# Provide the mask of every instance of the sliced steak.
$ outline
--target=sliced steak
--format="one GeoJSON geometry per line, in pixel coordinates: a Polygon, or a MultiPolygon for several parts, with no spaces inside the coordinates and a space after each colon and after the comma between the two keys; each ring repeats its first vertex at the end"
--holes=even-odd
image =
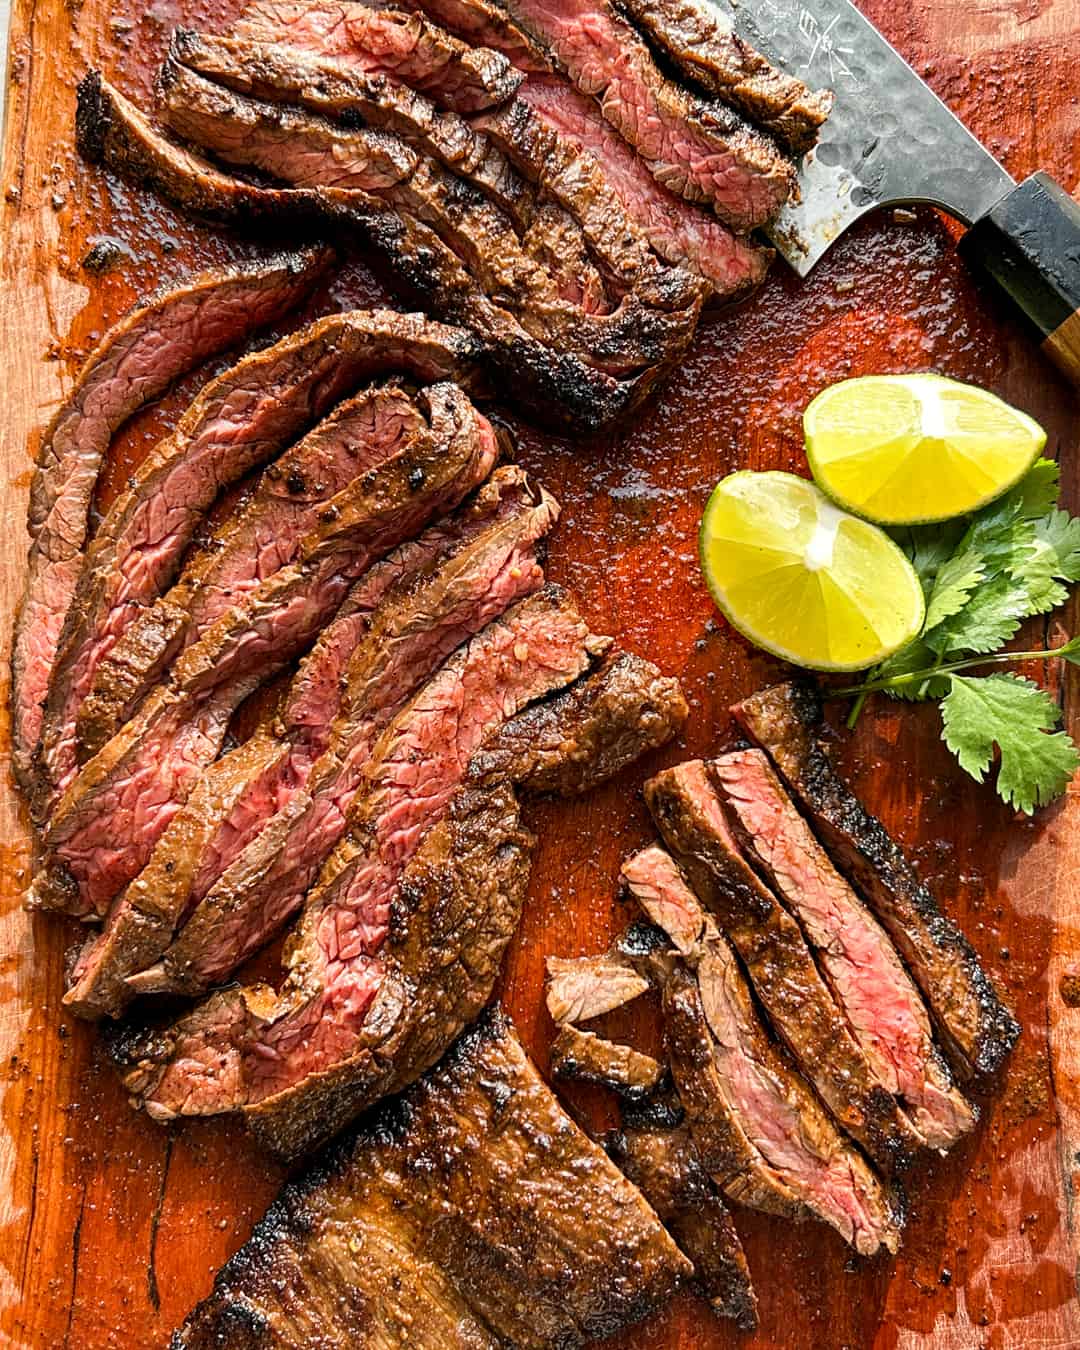
{"type": "Polygon", "coordinates": [[[520,25],[551,52],[558,65],[583,93],[596,99],[606,119],[637,151],[662,185],[692,201],[709,203],[723,222],[742,232],[767,224],[795,189],[795,170],[767,137],[749,127],[736,113],[717,103],[704,101],[666,80],[642,39],[604,0],[508,0],[507,9],[520,25]]]}
{"type": "Polygon", "coordinates": [[[497,105],[513,94],[523,77],[501,53],[465,44],[420,15],[367,6],[347,0],[318,0],[314,3],[302,3],[297,0],[259,0],[245,11],[235,31],[238,36],[265,42],[289,44],[317,55],[333,56],[350,61],[365,73],[383,73],[431,97],[437,103],[462,114],[497,105]]]}
{"type": "Polygon", "coordinates": [[[619,5],[649,41],[683,76],[709,94],[719,97],[772,135],[792,153],[800,155],[811,149],[834,102],[834,95],[828,90],[813,91],[800,81],[775,67],[736,34],[722,11],[695,0],[618,0],[619,5]]]}
{"type": "Polygon", "coordinates": [[[566,1116],[525,1055],[505,1017],[495,1012],[463,1036],[437,1069],[375,1115],[275,1202],[249,1242],[218,1274],[212,1294],[191,1314],[174,1340],[178,1350],[253,1350],[258,1346],[309,1350],[316,1340],[390,1346],[407,1326],[409,1343],[425,1350],[486,1350],[514,1344],[525,1350],[569,1350],[645,1316],[671,1294],[690,1269],[646,1203],[604,1155],[566,1116]]]}
{"type": "Polygon", "coordinates": [[[170,45],[171,60],[237,92],[271,102],[290,102],[352,127],[358,123],[391,133],[466,179],[508,215],[520,233],[527,229],[537,208],[534,191],[495,148],[461,116],[437,109],[426,97],[380,74],[365,72],[335,57],[317,56],[289,46],[242,39],[227,39],[176,29],[170,45]]]}
{"type": "Polygon", "coordinates": [[[718,301],[733,301],[747,294],[763,280],[773,253],[748,239],[736,237],[708,211],[693,205],[660,184],[632,148],[612,127],[594,102],[560,77],[531,77],[521,89],[516,99],[489,117],[493,121],[512,120],[519,105],[527,105],[545,125],[569,142],[579,156],[590,155],[599,165],[606,188],[655,251],[670,263],[684,264],[708,281],[718,301]]]}
{"type": "Polygon", "coordinates": [[[731,710],[749,734],[769,755],[791,792],[806,812],[836,864],[858,888],[904,958],[931,1011],[942,1043],[962,1080],[994,1074],[1014,1046],[1021,1029],[980,964],[974,950],[952,920],[946,916],[880,821],[867,811],[838,776],[818,740],[822,709],[815,689],[807,683],[787,683],[767,688],[731,710]]]}
{"type": "MultiPolygon", "coordinates": [[[[350,687],[357,699],[395,679],[401,702],[421,678],[440,652],[430,637],[444,612],[471,632],[460,578],[474,575],[478,629],[498,603],[500,579],[504,579],[505,605],[543,580],[539,567],[511,549],[507,566],[504,525],[522,517],[540,534],[555,519],[556,506],[513,465],[495,471],[471,501],[377,563],[353,588],[333,623],[324,631],[292,681],[280,715],[271,718],[247,742],[212,765],[156,845],[147,866],[114,903],[103,932],[85,945],[73,971],[64,1004],[84,1018],[119,1014],[140,987],[148,993],[157,979],[187,989],[191,958],[185,964],[178,945],[164,967],[149,971],[168,949],[181,923],[223,877],[244,877],[235,895],[256,895],[275,883],[274,866],[285,852],[276,841],[264,852],[253,846],[266,827],[307,784],[313,768],[329,747],[335,722],[350,687]],[[375,680],[348,679],[351,666],[363,666],[365,639],[375,680]],[[477,564],[485,554],[494,560],[486,573],[477,564]]],[[[319,839],[302,825],[296,830],[314,875],[336,837],[320,849],[319,839]]],[[[381,695],[386,716],[395,708],[391,698],[381,695]]],[[[187,951],[201,951],[193,933],[187,951]]]]}
{"type": "Polygon", "coordinates": [[[552,69],[551,59],[538,43],[513,22],[497,0],[405,0],[404,8],[420,10],[473,45],[487,47],[503,53],[518,70],[533,73],[549,73],[552,69]]]}
{"type": "Polygon", "coordinates": [[[714,926],[701,907],[671,855],[658,846],[652,844],[623,862],[621,875],[631,895],[640,904],[648,919],[666,934],[680,955],[688,957],[696,952],[705,938],[712,935],[714,926]]]}
{"type": "Polygon", "coordinates": [[[560,1027],[551,1048],[551,1073],[557,1079],[580,1081],[610,1088],[629,1101],[640,1100],[654,1091],[662,1080],[664,1066],[651,1056],[567,1024],[560,1027]]]}
{"type": "Polygon", "coordinates": [[[209,81],[173,60],[162,71],[166,114],[173,131],[230,164],[255,169],[300,188],[324,187],[369,190],[395,209],[432,229],[462,262],[490,298],[512,311],[528,336],[549,346],[566,349],[607,374],[621,378],[657,366],[667,367],[684,350],[696,322],[697,309],[663,310],[644,304],[634,291],[624,296],[611,313],[588,313],[564,300],[552,275],[524,252],[510,220],[487,199],[427,157],[411,151],[411,162],[394,181],[369,183],[370,138],[384,133],[347,129],[305,110],[285,108],[241,95],[209,81]]]}
{"type": "Polygon", "coordinates": [[[327,730],[322,754],[288,797],[258,802],[262,819],[220,854],[220,865],[201,869],[200,886],[182,902],[191,915],[173,942],[155,953],[163,960],[128,980],[130,993],[199,992],[225,977],[294,913],[342,834],[371,750],[386,723],[453,650],[521,598],[541,586],[543,577],[534,552],[537,541],[554,525],[558,507],[516,469],[517,478],[504,476],[466,509],[451,532],[451,543],[406,572],[384,595],[351,656],[341,684],[341,713],[327,730]]]}
{"type": "Polygon", "coordinates": [[[544,702],[531,706],[502,727],[473,759],[473,776],[503,776],[527,790],[571,796],[591,791],[651,750],[663,745],[681,729],[688,715],[688,708],[677,679],[662,676],[656,666],[628,652],[610,655],[599,670],[544,702]]]}
{"type": "Polygon", "coordinates": [[[65,792],[50,820],[44,843],[52,856],[50,866],[38,875],[31,893],[31,904],[79,914],[103,913],[107,902],[145,866],[154,845],[219,750],[232,713],[253,689],[308,648],[340,605],[350,585],[368,566],[441,512],[452,507],[490,471],[496,452],[495,433],[455,385],[434,385],[419,396],[430,408],[431,429],[386,463],[350,486],[325,509],[320,527],[303,543],[298,562],[276,573],[226,613],[175,663],[169,684],[161,686],[144,702],[138,714],[84,767],[65,792]]]}
{"type": "Polygon", "coordinates": [[[835,869],[779,783],[760,749],[731,753],[709,762],[709,776],[725,803],[735,830],[774,888],[802,926],[837,1001],[878,1079],[899,1099],[916,1129],[930,1147],[945,1151],[974,1126],[974,1111],[957,1091],[934,1043],[928,1013],[889,939],[835,869]]]}
{"type": "Polygon", "coordinates": [[[752,1287],[746,1257],[731,1215],[702,1165],[689,1130],[683,1125],[661,1128],[628,1115],[620,1129],[604,1138],[605,1147],[624,1175],[639,1189],[695,1269],[693,1283],[718,1317],[733,1320],[742,1331],[754,1331],[758,1322],[756,1296],[752,1287]]]}
{"type": "Polygon", "coordinates": [[[546,1003],[549,1014],[558,1025],[588,1021],[624,1005],[650,989],[650,981],[640,973],[633,961],[614,951],[597,956],[576,958],[546,957],[547,981],[546,1003]]]}
{"type": "Polygon", "coordinates": [[[390,384],[368,389],[340,406],[266,470],[245,506],[231,517],[187,564],[169,591],[135,618],[96,669],[90,693],[79,709],[76,725],[80,762],[84,762],[105,744],[134,711],[178,653],[198,639],[224,612],[281,568],[293,561],[305,537],[319,525],[320,512],[354,480],[399,452],[425,426],[423,415],[405,390],[390,384]]]}
{"type": "Polygon", "coordinates": [[[588,434],[610,425],[636,407],[647,395],[662,371],[658,367],[621,382],[588,365],[571,352],[553,350],[529,337],[512,314],[486,296],[465,267],[433,231],[371,195],[348,189],[266,188],[228,175],[200,156],[164,138],[141,113],[94,71],[80,83],[77,125],[79,148],[85,157],[162,194],[178,206],[215,220],[256,229],[262,239],[268,230],[304,228],[318,233],[332,232],[355,246],[359,234],[399,287],[423,307],[471,330],[479,353],[513,400],[539,422],[588,434]]]}
{"type": "Polygon", "coordinates": [[[468,375],[477,348],[468,334],[424,319],[385,311],[359,311],[328,317],[262,351],[254,353],[204,387],[173,432],[149,454],[108,512],[90,546],[64,629],[45,711],[41,759],[44,783],[37,797],[43,807],[70,783],[76,768],[75,729],[79,707],[89,692],[97,666],[136,617],[159,596],[172,579],[188,544],[220,490],[281,450],[365,376],[387,371],[405,371],[427,381],[468,375]]]}
{"type": "Polygon", "coordinates": [[[886,1169],[903,1165],[920,1140],[893,1097],[877,1077],[820,975],[800,928],[741,855],[702,761],[689,761],[657,775],[645,785],[646,801],[661,834],[708,910],[737,949],[773,1026],[839,1123],[886,1169]]]}
{"type": "Polygon", "coordinates": [[[504,800],[504,818],[515,800],[508,785],[461,791],[470,758],[485,736],[517,708],[581,674],[598,646],[563,591],[547,586],[472,639],[399,713],[380,738],[367,764],[346,835],[324,867],[288,949],[289,974],[277,999],[235,996],[220,1016],[213,1001],[192,1015],[198,1036],[182,1025],[149,1055],[139,1056],[127,1082],[157,1118],[244,1108],[258,1136],[283,1155],[294,1156],[326,1137],[378,1096],[403,1086],[437,1057],[456,1028],[442,1039],[447,1020],[431,1016],[427,1002],[454,973],[454,961],[430,941],[415,942],[419,930],[449,922],[454,951],[468,952],[461,999],[486,1001],[523,895],[527,867],[509,890],[499,882],[499,830],[465,828],[477,812],[504,800]],[[485,946],[460,948],[463,908],[482,929],[490,914],[514,912],[509,928],[499,920],[500,945],[489,966],[485,946]],[[435,1050],[429,1059],[383,1047],[390,1032],[395,1043],[414,1038],[435,1050]],[[198,1049],[203,1029],[219,1046],[230,1018],[229,1054],[198,1049]],[[438,975],[433,987],[412,968],[416,962],[438,975]]]}
{"type": "Polygon", "coordinates": [[[672,1072],[703,1166],[731,1199],[747,1206],[794,1219],[814,1215],[832,1226],[862,1255],[898,1250],[900,1217],[895,1200],[883,1188],[857,1150],[844,1140],[809,1088],[762,1030],[736,959],[724,938],[715,936],[700,957],[696,979],[686,968],[675,970],[664,991],[665,1036],[672,1072]]]}
{"type": "Polygon", "coordinates": [[[105,335],[88,358],[72,391],[54,415],[42,437],[30,493],[28,527],[31,537],[25,590],[15,628],[12,658],[12,746],[16,773],[22,786],[29,786],[33,752],[40,738],[42,709],[61,632],[76,585],[89,532],[90,507],[102,460],[114,433],[136,411],[162,394],[176,378],[296,307],[327,267],[331,256],[325,249],[276,256],[256,266],[200,277],[133,310],[105,335]]]}

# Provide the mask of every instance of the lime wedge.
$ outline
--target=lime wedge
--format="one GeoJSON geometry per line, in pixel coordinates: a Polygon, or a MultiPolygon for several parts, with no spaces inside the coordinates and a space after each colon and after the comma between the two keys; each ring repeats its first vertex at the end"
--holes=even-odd
{"type": "Polygon", "coordinates": [[[702,568],[713,597],[728,620],[749,640],[791,663],[818,670],[851,671],[877,664],[918,634],[924,618],[924,597],[918,578],[904,554],[881,529],[838,509],[813,483],[786,473],[741,471],[724,478],[712,492],[703,517],[699,543],[702,568]]]}
{"type": "Polygon", "coordinates": [[[1044,448],[1047,433],[1032,419],[986,390],[931,374],[860,377],[829,386],[812,401],[803,415],[806,449],[814,479],[838,504],[880,524],[897,525],[938,521],[971,512],[1005,492],[1026,473],[1044,448]]]}

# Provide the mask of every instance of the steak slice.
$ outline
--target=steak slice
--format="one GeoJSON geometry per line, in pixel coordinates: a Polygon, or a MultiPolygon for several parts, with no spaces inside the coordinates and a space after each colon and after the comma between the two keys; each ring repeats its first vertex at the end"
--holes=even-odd
{"type": "Polygon", "coordinates": [[[569,1350],[645,1316],[671,1294],[690,1268],[638,1192],[564,1113],[529,1061],[504,1016],[495,1011],[466,1033],[438,1066],[398,1101],[388,1104],[279,1197],[244,1248],[218,1274],[212,1294],[194,1310],[174,1340],[178,1350],[237,1350],[259,1346],[309,1350],[315,1341],[391,1345],[407,1326],[409,1344],[429,1350],[485,1350],[512,1344],[526,1350],[569,1350]]]}
{"type": "Polygon", "coordinates": [[[822,707],[813,685],[789,682],[765,689],[731,710],[750,735],[769,755],[791,792],[806,812],[836,864],[857,887],[900,952],[926,1000],[946,1052],[961,1080],[992,1075],[1003,1064],[1021,1030],[981,965],[974,950],[952,920],[946,916],[880,821],[868,812],[838,776],[818,740],[822,707]]]}
{"type": "Polygon", "coordinates": [[[342,602],[350,584],[377,559],[443,511],[452,507],[490,471],[496,452],[494,432],[455,385],[435,385],[419,396],[430,407],[431,431],[338,496],[323,513],[323,521],[300,550],[299,561],[279,571],[222,616],[177,662],[168,685],[160,686],[132,719],[83,769],[64,794],[50,820],[44,843],[53,856],[32,887],[31,906],[102,915],[107,902],[145,866],[152,848],[220,748],[232,713],[254,688],[309,647],[342,602]]]}
{"type": "Polygon", "coordinates": [[[462,42],[420,14],[372,7],[346,0],[316,0],[315,4],[295,0],[260,0],[246,9],[235,30],[237,36],[264,42],[287,44],[319,56],[333,56],[351,63],[364,73],[383,73],[425,94],[444,107],[462,114],[494,106],[512,95],[523,77],[500,52],[462,42]]]}
{"type": "Polygon", "coordinates": [[[560,1027],[551,1047],[551,1070],[553,1078],[580,1081],[610,1088],[628,1101],[640,1100],[653,1092],[662,1080],[664,1066],[651,1056],[567,1024],[560,1027]]]}
{"type": "Polygon", "coordinates": [[[758,1325],[757,1302],[740,1238],[726,1206],[704,1169],[688,1129],[681,1125],[664,1129],[637,1118],[645,1112],[626,1115],[621,1128],[604,1139],[605,1148],[624,1174],[639,1189],[694,1268],[693,1284],[719,1318],[732,1319],[741,1330],[752,1331],[758,1325]]]}
{"type": "Polygon", "coordinates": [[[546,999],[547,1009],[554,1022],[559,1025],[589,1021],[626,1004],[650,989],[650,981],[641,974],[632,960],[616,952],[609,952],[598,956],[571,958],[548,956],[545,963],[548,980],[546,999]]]}
{"type": "MultiPolygon", "coordinates": [[[[454,1033],[439,1040],[445,1023],[427,1011],[430,978],[451,979],[453,962],[439,943],[413,942],[419,927],[449,923],[454,952],[464,940],[461,906],[478,926],[514,911],[508,927],[499,923],[500,945],[488,968],[483,945],[459,949],[468,954],[461,997],[486,999],[519,910],[528,868],[522,864],[519,887],[499,887],[499,829],[468,830],[463,822],[500,797],[496,784],[462,791],[470,757],[485,735],[519,707],[580,674],[598,646],[565,593],[550,586],[520,603],[474,638],[419,691],[384,730],[367,764],[345,836],[321,872],[287,952],[289,974],[279,995],[234,995],[224,1013],[212,999],[181,1025],[156,1052],[137,1061],[127,1083],[156,1118],[245,1108],[258,1136],[285,1156],[309,1149],[378,1096],[401,1087],[436,1058],[454,1033]],[[391,1030],[394,1037],[439,1044],[423,1064],[415,1055],[379,1050],[391,1030]],[[205,1033],[218,1045],[231,1018],[228,1055],[214,1051],[211,1065],[198,1045],[205,1033]],[[463,871],[455,870],[459,837],[476,840],[460,853],[463,871]],[[421,978],[415,963],[436,975],[421,978]],[[395,955],[405,963],[396,974],[395,955]]],[[[515,799],[506,786],[504,819],[515,799]]]]}
{"type": "Polygon", "coordinates": [[[664,990],[665,1036],[672,1072],[703,1167],[731,1199],[756,1209],[794,1219],[812,1215],[831,1225],[861,1255],[898,1250],[900,1217],[894,1198],[886,1192],[858,1151],[845,1141],[808,1087],[761,1028],[737,962],[725,939],[716,935],[701,954],[696,978],[683,967],[674,971],[664,990]]]}
{"type": "Polygon", "coordinates": [[[493,375],[502,380],[509,396],[539,422],[588,434],[608,426],[631,411],[646,397],[661,371],[658,367],[621,382],[589,366],[573,353],[553,350],[529,337],[512,314],[486,296],[463,265],[435,233],[412,218],[400,215],[375,197],[355,190],[265,188],[225,174],[204,158],[164,138],[141,113],[94,71],[80,83],[77,124],[79,148],[85,157],[164,195],[179,207],[224,223],[255,228],[262,239],[268,229],[302,228],[320,233],[332,232],[355,246],[358,234],[390,272],[397,285],[423,307],[471,330],[477,348],[493,375]]]}
{"type": "Polygon", "coordinates": [[[590,155],[598,162],[607,191],[652,247],[667,262],[685,265],[705,279],[718,301],[733,301],[749,293],[763,280],[773,253],[752,241],[734,235],[708,211],[693,205],[661,185],[626,141],[611,126],[594,102],[560,77],[531,77],[505,109],[489,115],[494,122],[513,118],[519,105],[526,105],[549,128],[570,143],[579,156],[590,155]]]}
{"type": "Polygon", "coordinates": [[[828,990],[799,927],[741,855],[702,761],[690,761],[659,773],[645,785],[645,798],[659,831],[705,905],[738,951],[773,1026],[839,1123],[886,1170],[903,1165],[920,1141],[893,1097],[877,1077],[828,990]]]}
{"type": "Polygon", "coordinates": [[[130,978],[130,993],[199,992],[225,977],[293,914],[341,836],[374,743],[387,722],[451,652],[516,601],[542,585],[543,575],[534,555],[535,543],[554,525],[558,507],[546,493],[533,487],[518,469],[483,488],[479,500],[463,510],[451,536],[452,543],[388,589],[350,659],[341,687],[341,712],[327,732],[322,754],[287,800],[266,801],[261,820],[215,870],[203,869],[199,890],[183,902],[192,914],[159,963],[130,978]]]}
{"type": "Polygon", "coordinates": [[[591,791],[645,754],[669,741],[684,725],[689,711],[677,679],[662,676],[656,666],[630,653],[611,654],[596,672],[554,696],[523,711],[495,733],[473,760],[473,776],[503,776],[530,791],[573,796],[591,791]]]}
{"type": "Polygon", "coordinates": [[[387,385],[371,388],[342,404],[264,472],[248,503],[228,520],[188,563],[168,593],[140,612],[96,669],[90,694],[79,709],[76,725],[80,762],[95,754],[131,715],[177,654],[197,639],[229,608],[293,560],[305,537],[318,526],[321,511],[357,477],[391,458],[425,427],[423,416],[403,388],[387,385]]]}
{"type": "Polygon", "coordinates": [[[725,15],[697,0],[617,0],[620,7],[656,49],[689,81],[729,104],[772,135],[790,151],[798,156],[811,149],[834,102],[834,95],[828,90],[812,91],[804,83],[773,66],[735,33],[725,15]]]}
{"type": "Polygon", "coordinates": [[[735,830],[772,885],[801,924],[836,999],[876,1075],[903,1106],[916,1129],[930,1147],[944,1151],[973,1128],[975,1112],[953,1086],[949,1072],[933,1042],[929,1017],[920,997],[887,936],[833,867],[772,771],[763,752],[751,749],[728,754],[709,762],[709,777],[725,802],[735,830]]]}
{"type": "Polygon", "coordinates": [[[409,171],[393,182],[367,183],[368,138],[380,133],[350,130],[305,110],[284,108],[232,92],[170,59],[162,74],[166,115],[173,131],[230,164],[255,169],[300,188],[325,187],[370,190],[397,210],[431,228],[454,253],[493,300],[512,311],[526,334],[548,346],[574,351],[585,363],[617,378],[671,363],[684,349],[696,323],[697,305],[681,310],[661,310],[643,303],[635,292],[627,293],[611,313],[588,313],[564,300],[552,275],[525,253],[509,219],[488,200],[429,158],[413,152],[409,171]]]}
{"type": "Polygon", "coordinates": [[[405,0],[404,8],[424,12],[448,29],[460,35],[472,45],[488,47],[503,53],[519,71],[531,73],[551,73],[551,60],[541,45],[515,24],[497,0],[405,0]]]}
{"type": "Polygon", "coordinates": [[[89,531],[90,508],[102,460],[114,433],[140,408],[160,396],[176,378],[291,310],[302,300],[330,263],[327,250],[313,249],[274,257],[251,267],[196,278],[175,290],[159,294],[131,312],[103,337],[86,362],[71,393],[57,410],[42,436],[30,492],[28,527],[31,537],[25,590],[15,628],[12,659],[12,745],[16,774],[23,787],[29,787],[33,752],[40,737],[42,710],[59,639],[78,576],[89,531]]]}
{"type": "Polygon", "coordinates": [[[173,432],[144,460],[103,520],[88,553],[63,632],[44,716],[41,756],[43,783],[37,799],[42,807],[69,784],[76,770],[75,729],[79,707],[89,692],[97,667],[129,625],[169,584],[196,529],[222,488],[279,452],[364,377],[387,371],[405,371],[425,381],[467,376],[477,349],[468,334],[418,317],[377,310],[329,316],[267,349],[250,355],[204,387],[173,432]]]}
{"type": "Polygon", "coordinates": [[[558,65],[583,93],[596,99],[606,120],[636,149],[660,183],[688,200],[708,203],[722,220],[737,231],[749,231],[768,223],[796,188],[794,169],[771,141],[721,104],[704,101],[668,81],[658,68],[642,38],[603,0],[509,0],[507,10],[519,24],[550,51],[558,65]]]}
{"type": "Polygon", "coordinates": [[[337,57],[317,56],[287,45],[198,34],[188,30],[175,30],[169,48],[171,60],[239,93],[272,102],[290,102],[352,127],[361,124],[395,134],[409,145],[467,179],[508,215],[520,233],[527,229],[536,211],[536,194],[495,148],[461,116],[437,109],[425,96],[380,74],[365,72],[337,57]]]}

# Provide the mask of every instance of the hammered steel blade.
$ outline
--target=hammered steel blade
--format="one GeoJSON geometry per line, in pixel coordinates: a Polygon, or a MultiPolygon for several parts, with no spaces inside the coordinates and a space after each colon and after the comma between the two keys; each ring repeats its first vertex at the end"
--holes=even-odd
{"type": "Polygon", "coordinates": [[[768,232],[776,246],[799,275],[806,275],[838,236],[864,214],[882,205],[929,203],[943,208],[968,225],[985,213],[1015,185],[1011,177],[848,0],[742,0],[726,13],[737,32],[781,68],[811,86],[833,89],[837,102],[824,126],[818,145],[805,157],[799,173],[802,202],[784,209],[768,232]]]}

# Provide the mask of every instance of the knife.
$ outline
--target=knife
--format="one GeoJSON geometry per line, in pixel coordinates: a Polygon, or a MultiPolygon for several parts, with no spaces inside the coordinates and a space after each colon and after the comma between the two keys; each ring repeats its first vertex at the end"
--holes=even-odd
{"type": "Polygon", "coordinates": [[[849,0],[739,0],[728,17],[737,32],[787,73],[814,87],[831,88],[837,98],[815,148],[806,155],[800,168],[801,202],[785,207],[769,231],[774,244],[798,274],[806,276],[831,245],[857,219],[882,206],[929,203],[950,213],[968,226],[958,249],[973,270],[1002,291],[1033,327],[1043,349],[1076,386],[1080,386],[1080,206],[1048,174],[1036,173],[1018,185],[849,0]]]}

